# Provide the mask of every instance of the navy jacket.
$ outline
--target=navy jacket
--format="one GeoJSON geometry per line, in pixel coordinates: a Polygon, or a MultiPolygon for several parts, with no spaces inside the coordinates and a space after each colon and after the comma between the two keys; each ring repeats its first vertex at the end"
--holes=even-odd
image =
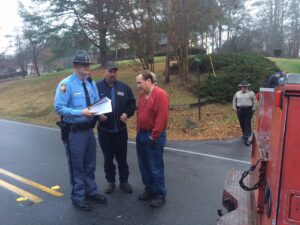
{"type": "Polygon", "coordinates": [[[279,85],[279,82],[280,76],[276,74],[272,75],[271,75],[267,83],[266,87],[269,88],[274,88],[279,85]]]}
{"type": "MultiPolygon", "coordinates": [[[[106,117],[107,115],[107,120],[104,122],[98,123],[98,130],[111,131],[112,131],[114,127],[113,119],[115,116],[115,121],[117,122],[117,126],[119,130],[126,129],[126,123],[124,123],[120,120],[121,114],[126,113],[128,117],[128,118],[134,115],[134,114],[136,107],[136,100],[134,96],[130,87],[126,84],[120,81],[116,81],[115,84],[115,89],[116,97],[115,95],[116,103],[116,107],[115,112],[105,114],[106,117]]],[[[97,83],[97,86],[99,94],[100,100],[104,97],[109,97],[107,98],[112,99],[111,96],[111,88],[107,83],[105,78],[97,83]]]]}

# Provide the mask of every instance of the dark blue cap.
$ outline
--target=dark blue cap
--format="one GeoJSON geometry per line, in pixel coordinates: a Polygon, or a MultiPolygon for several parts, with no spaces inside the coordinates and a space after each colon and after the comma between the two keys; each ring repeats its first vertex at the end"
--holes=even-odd
{"type": "Polygon", "coordinates": [[[108,61],[106,64],[105,68],[107,69],[105,70],[109,70],[107,71],[114,69],[118,70],[119,69],[117,63],[113,61],[108,61]]]}
{"type": "Polygon", "coordinates": [[[88,55],[87,51],[83,50],[78,50],[75,54],[73,58],[73,63],[84,64],[91,64],[91,60],[89,54],[88,55]]]}

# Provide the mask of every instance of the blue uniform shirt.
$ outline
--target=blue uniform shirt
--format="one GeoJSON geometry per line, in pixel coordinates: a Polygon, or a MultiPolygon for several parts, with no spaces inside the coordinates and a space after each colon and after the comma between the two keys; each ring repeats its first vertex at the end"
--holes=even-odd
{"type": "MultiPolygon", "coordinates": [[[[88,117],[81,115],[82,110],[88,107],[86,101],[85,94],[82,83],[83,81],[74,73],[60,82],[57,87],[55,96],[54,105],[55,112],[63,117],[63,121],[67,123],[73,123],[71,124],[80,123],[84,123],[91,122],[92,117],[88,117]]],[[[99,100],[99,96],[95,81],[92,81],[92,85],[86,78],[85,80],[86,86],[88,90],[90,96],[90,100],[92,104],[99,100]]]]}

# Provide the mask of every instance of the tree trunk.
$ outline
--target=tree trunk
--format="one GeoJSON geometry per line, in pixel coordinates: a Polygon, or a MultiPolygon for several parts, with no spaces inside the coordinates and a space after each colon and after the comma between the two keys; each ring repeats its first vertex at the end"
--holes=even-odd
{"type": "Polygon", "coordinates": [[[38,75],[36,76],[41,76],[38,65],[37,58],[36,49],[34,45],[33,48],[33,56],[32,54],[33,58],[33,62],[36,74],[38,75]]]}
{"type": "Polygon", "coordinates": [[[300,15],[299,11],[300,7],[300,2],[299,0],[294,2],[295,9],[294,10],[293,21],[294,19],[292,26],[291,25],[293,35],[292,46],[292,56],[296,58],[300,57],[299,56],[300,42],[300,24],[299,19],[300,21],[300,15]]]}
{"type": "Polygon", "coordinates": [[[154,57],[153,56],[150,60],[150,69],[154,74],[154,65],[155,65],[154,61],[154,57]]]}
{"type": "Polygon", "coordinates": [[[148,60],[147,56],[141,54],[141,53],[137,55],[139,56],[138,57],[142,66],[142,67],[144,70],[148,70],[149,68],[148,60]]]}
{"type": "Polygon", "coordinates": [[[211,39],[212,37],[212,45],[211,43],[212,47],[212,53],[214,53],[215,45],[215,27],[213,27],[212,32],[211,39]]]}
{"type": "Polygon", "coordinates": [[[167,48],[166,60],[165,67],[165,83],[169,83],[170,81],[170,55],[171,57],[170,50],[170,45],[169,40],[170,40],[168,37],[167,48]]]}
{"type": "Polygon", "coordinates": [[[219,48],[218,52],[220,52],[222,47],[222,26],[220,23],[218,27],[219,35],[219,45],[218,43],[219,48]]]}
{"type": "Polygon", "coordinates": [[[181,43],[180,48],[178,51],[177,62],[180,76],[182,81],[188,82],[188,44],[186,45],[185,43],[181,43]]]}
{"type": "Polygon", "coordinates": [[[100,52],[100,59],[101,67],[103,67],[104,68],[107,61],[107,38],[106,40],[107,31],[105,28],[104,30],[100,30],[99,32],[100,44],[99,48],[100,52]]]}
{"type": "Polygon", "coordinates": [[[231,11],[230,9],[228,13],[230,20],[230,22],[226,25],[228,26],[227,29],[227,41],[231,40],[230,39],[231,25],[229,24],[231,21],[231,11]]]}
{"type": "Polygon", "coordinates": [[[154,35],[155,31],[155,12],[154,14],[155,9],[153,1],[149,0],[146,0],[146,4],[147,12],[149,18],[148,25],[147,34],[148,32],[148,49],[149,53],[148,57],[150,70],[153,72],[154,72],[154,65],[155,39],[154,35]]]}

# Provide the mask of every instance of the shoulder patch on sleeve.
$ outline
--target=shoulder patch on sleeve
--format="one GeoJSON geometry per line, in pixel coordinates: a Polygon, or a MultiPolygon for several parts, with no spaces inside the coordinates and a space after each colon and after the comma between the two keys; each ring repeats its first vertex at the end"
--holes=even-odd
{"type": "Polygon", "coordinates": [[[67,89],[66,84],[64,83],[62,83],[60,87],[60,91],[63,93],[65,93],[67,89]]]}

